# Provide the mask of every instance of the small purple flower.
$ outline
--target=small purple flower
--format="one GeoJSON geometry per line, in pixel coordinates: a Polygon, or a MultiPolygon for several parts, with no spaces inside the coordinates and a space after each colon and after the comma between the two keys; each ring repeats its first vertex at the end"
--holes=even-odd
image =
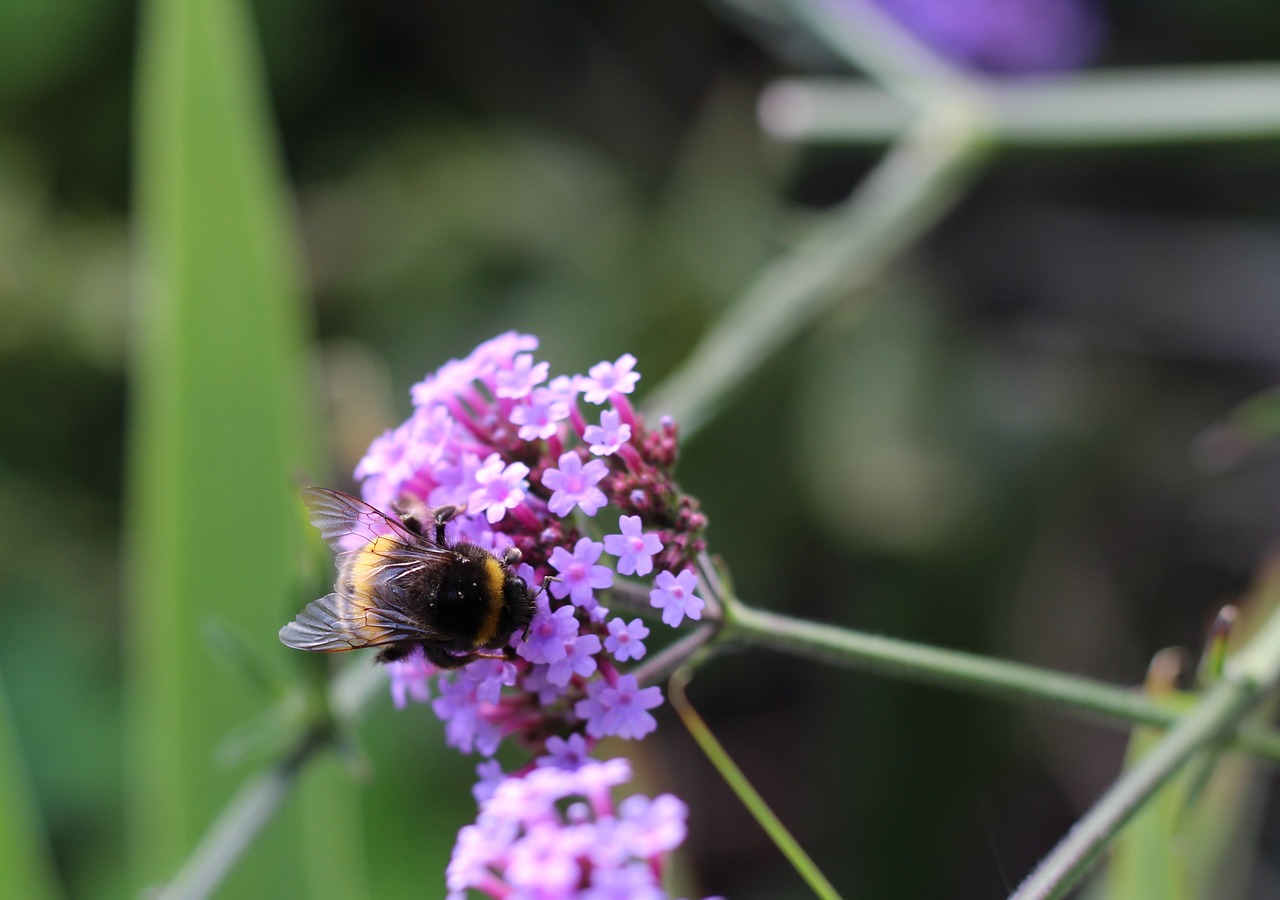
{"type": "Polygon", "coordinates": [[[620,575],[646,575],[653,570],[652,557],[662,551],[662,544],[657,534],[641,532],[642,524],[640,516],[621,516],[619,520],[620,534],[605,535],[604,540],[605,551],[618,558],[617,570],[620,575]]]}
{"type": "Polygon", "coordinates": [[[696,574],[690,569],[685,569],[677,577],[668,571],[659,572],[655,579],[655,586],[650,595],[650,602],[652,606],[663,611],[662,618],[664,623],[673,627],[678,626],[686,616],[693,620],[698,620],[705,605],[704,601],[695,594],[697,583],[696,574]]]}
{"type": "Polygon", "coordinates": [[[473,377],[483,378],[490,377],[492,373],[510,366],[519,354],[533,351],[538,348],[539,342],[536,336],[521,334],[514,331],[508,331],[477,346],[468,357],[466,361],[474,368],[477,374],[473,377]]]}
{"type": "Polygon", "coordinates": [[[534,823],[529,825],[525,836],[513,845],[508,856],[505,874],[509,884],[516,889],[517,896],[544,898],[571,898],[580,876],[578,857],[583,850],[582,834],[561,827],[560,823],[534,823]]]}
{"type": "Polygon", "coordinates": [[[489,759],[477,764],[476,771],[478,779],[472,788],[472,793],[478,804],[482,804],[493,794],[497,786],[507,777],[502,770],[501,765],[497,760],[489,759]]]}
{"type": "Polygon", "coordinates": [[[486,756],[491,756],[496,750],[502,736],[500,727],[483,716],[480,702],[476,696],[476,685],[461,678],[441,677],[436,681],[440,696],[431,703],[437,717],[446,723],[446,743],[467,754],[475,750],[486,756]]]}
{"type": "Polygon", "coordinates": [[[639,856],[652,856],[673,850],[681,844],[686,836],[686,822],[688,810],[685,803],[673,795],[663,794],[651,800],[643,795],[634,795],[623,800],[619,807],[619,816],[626,824],[626,842],[632,853],[639,856]]]}
{"type": "Polygon", "coordinates": [[[649,630],[638,617],[626,624],[621,618],[615,618],[608,621],[607,626],[609,633],[604,642],[604,648],[620,662],[624,662],[629,659],[639,660],[646,654],[646,648],[642,640],[650,634],[649,630]]]}
{"type": "Polygon", "coordinates": [[[476,476],[484,464],[477,454],[465,451],[453,462],[443,463],[434,470],[436,485],[430,492],[427,499],[432,506],[454,505],[463,508],[467,506],[470,496],[479,487],[476,476]]]}
{"type": "Polygon", "coordinates": [[[548,563],[560,573],[559,579],[551,583],[549,590],[556,599],[563,599],[567,596],[574,605],[591,612],[598,606],[593,591],[609,588],[613,580],[613,571],[608,567],[596,564],[604,549],[604,544],[585,537],[578,539],[572,555],[562,547],[554,547],[548,563]]]}
{"type": "Polygon", "coordinates": [[[502,687],[516,684],[516,667],[503,659],[477,660],[458,671],[458,680],[465,680],[471,683],[475,699],[479,702],[492,705],[499,703],[502,687]]]}
{"type": "Polygon", "coordinates": [[[516,900],[668,900],[659,883],[664,854],[683,836],[687,812],[681,802],[666,794],[650,801],[642,796],[614,807],[611,790],[630,779],[630,768],[624,760],[597,761],[586,759],[574,770],[548,766],[505,778],[482,803],[476,823],[460,830],[447,871],[448,900],[465,900],[469,888],[491,897],[516,900]]]}
{"type": "Polygon", "coordinates": [[[579,382],[580,376],[559,375],[550,380],[545,389],[550,397],[572,405],[580,392],[579,382]]]}
{"type": "Polygon", "coordinates": [[[565,694],[565,686],[551,684],[547,677],[550,666],[546,665],[531,665],[520,680],[520,685],[525,692],[536,695],[539,704],[544,707],[548,707],[557,702],[565,694]]]}
{"type": "Polygon", "coordinates": [[[511,369],[499,369],[495,375],[495,395],[499,397],[517,399],[525,396],[531,392],[534,387],[546,379],[549,369],[549,363],[545,362],[534,364],[532,354],[523,353],[515,357],[511,369]]]}
{"type": "Polygon", "coordinates": [[[518,655],[532,663],[551,664],[561,661],[567,656],[567,647],[575,641],[578,635],[578,623],[574,615],[574,606],[563,606],[551,613],[543,599],[524,639],[516,647],[518,655]]]}
{"type": "Polygon", "coordinates": [[[590,887],[578,896],[578,900],[667,900],[668,896],[657,883],[657,878],[651,866],[640,862],[632,862],[620,867],[601,866],[594,871],[590,887]]]}
{"type": "MultiPolygon", "coordinates": [[[[564,687],[574,674],[586,677],[594,673],[598,666],[594,655],[601,651],[601,640],[594,634],[578,635],[574,640],[565,643],[565,656],[549,666],[546,678],[550,684],[564,687]]],[[[572,609],[572,607],[565,607],[561,609],[572,609]]]]}
{"type": "Polygon", "coordinates": [[[419,646],[407,657],[388,663],[387,667],[394,706],[398,709],[404,708],[409,700],[420,703],[431,702],[429,679],[437,673],[435,667],[426,661],[422,650],[419,646]]]}
{"type": "Polygon", "coordinates": [[[631,354],[623,354],[615,363],[603,362],[589,368],[588,377],[582,381],[583,398],[587,403],[596,404],[604,403],[613,394],[627,394],[632,392],[639,378],[639,373],[633,371],[637,359],[631,354]]]}
{"type": "Polygon", "coordinates": [[[480,374],[480,369],[470,356],[467,360],[450,360],[443,365],[433,374],[411,387],[411,397],[415,406],[425,408],[437,403],[447,402],[450,398],[466,389],[480,374]]]}
{"type": "Polygon", "coordinates": [[[621,446],[630,440],[632,432],[630,424],[620,421],[620,414],[614,410],[605,410],[601,416],[601,424],[587,426],[584,431],[583,438],[590,446],[590,450],[594,455],[607,456],[616,453],[621,446]]]}
{"type": "Polygon", "coordinates": [[[570,406],[568,402],[558,398],[548,390],[539,388],[533,391],[527,405],[519,405],[513,408],[510,415],[510,421],[519,426],[517,434],[522,440],[529,441],[550,439],[557,432],[558,423],[570,417],[570,406]]]}
{"type": "Polygon", "coordinates": [[[468,512],[473,515],[484,511],[490,524],[495,524],[503,519],[507,510],[516,506],[524,499],[524,480],[529,472],[528,466],[518,462],[504,466],[502,458],[495,453],[490,455],[483,465],[474,475],[479,487],[471,493],[467,505],[468,512]]]}
{"type": "Polygon", "coordinates": [[[554,492],[547,506],[557,516],[567,516],[576,504],[589,516],[593,516],[608,502],[604,493],[596,486],[608,473],[607,464],[602,460],[592,460],[584,466],[581,459],[576,453],[568,452],[559,457],[558,468],[549,468],[543,473],[542,484],[554,492]]]}
{"type": "Polygon", "coordinates": [[[661,690],[655,686],[639,689],[635,675],[620,675],[613,687],[606,681],[594,681],[587,685],[587,697],[575,705],[575,714],[586,722],[587,733],[596,738],[611,736],[639,739],[656,729],[656,719],[647,711],[661,704],[661,690]]]}
{"type": "Polygon", "coordinates": [[[537,758],[536,763],[540,766],[551,766],[574,772],[589,760],[590,745],[581,734],[575,733],[566,738],[551,736],[545,742],[546,755],[537,758]]]}

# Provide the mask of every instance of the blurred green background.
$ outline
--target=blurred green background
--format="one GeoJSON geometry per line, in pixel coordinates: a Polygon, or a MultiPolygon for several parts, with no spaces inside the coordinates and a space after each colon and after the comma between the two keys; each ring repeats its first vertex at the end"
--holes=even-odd
{"type": "MultiPolygon", "coordinates": [[[[711,517],[710,537],[746,602],[798,615],[1136,684],[1160,647],[1198,644],[1219,603],[1244,589],[1280,525],[1280,471],[1265,450],[1222,472],[1192,452],[1199,436],[1240,402],[1280,381],[1280,144],[1000,154],[947,221],[863,294],[834,310],[761,371],[686,448],[678,475],[711,517]]],[[[252,529],[275,521],[288,571],[303,572],[282,499],[292,479],[272,481],[270,460],[295,459],[297,479],[344,487],[370,439],[408,414],[408,386],[445,360],[508,328],[534,332],[557,373],[634,352],[650,390],[676,366],[767,260],[858,181],[877,151],[785,148],[761,136],[753,110],[761,89],[781,74],[834,69],[833,60],[748,32],[717,6],[671,2],[260,2],[252,6],[285,174],[302,251],[305,380],[293,415],[261,441],[262,470],[221,472],[245,491],[212,490],[179,511],[219,534],[191,566],[234,570],[264,545],[252,529]]],[[[184,670],[182,717],[150,719],[150,734],[196,727],[192,696],[271,716],[271,703],[218,647],[200,610],[187,610],[176,647],[140,647],[132,579],[122,565],[126,469],[144,498],[157,469],[126,458],[132,406],[166,386],[128,383],[129,371],[167,382],[160,357],[130,358],[153,326],[140,317],[135,182],[149,156],[132,142],[140,12],[119,0],[0,3],[0,564],[0,682],[6,702],[12,818],[48,843],[48,869],[69,897],[126,897],[140,890],[124,825],[166,799],[129,800],[143,774],[129,704],[165,687],[167,660],[184,670]]],[[[1124,735],[1065,719],[755,652],[727,656],[702,669],[690,695],[750,777],[846,896],[980,898],[1005,894],[1117,773],[1124,735]]],[[[473,818],[471,761],[443,749],[439,725],[425,706],[397,713],[379,692],[360,733],[371,773],[357,786],[332,762],[314,772],[223,895],[438,896],[455,829],[473,818]],[[333,814],[343,822],[292,847],[290,834],[333,814]]],[[[744,899],[803,895],[799,883],[669,715],[638,751],[648,791],[675,791],[691,808],[687,890],[744,899]]],[[[1111,2],[1097,66],[1179,65],[1266,59],[1280,30],[1280,6],[1255,0],[1210,4],[1111,2]]],[[[277,674],[305,671],[274,634],[325,573],[248,584],[242,601],[266,624],[229,623],[237,641],[277,674]]],[[[228,797],[265,756],[223,753],[235,736],[218,721],[181,752],[208,763],[209,798],[228,797]]],[[[252,377],[257,350],[210,331],[211,385],[252,377]]],[[[1245,869],[1255,897],[1276,890],[1280,824],[1272,817],[1245,869]]],[[[201,826],[168,837],[189,847],[201,826]]],[[[197,803],[180,815],[207,822],[197,803]]]]}

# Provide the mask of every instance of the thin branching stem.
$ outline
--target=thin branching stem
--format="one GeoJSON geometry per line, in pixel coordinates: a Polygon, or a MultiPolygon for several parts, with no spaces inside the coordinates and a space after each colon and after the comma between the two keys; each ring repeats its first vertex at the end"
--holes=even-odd
{"type": "Polygon", "coordinates": [[[649,415],[673,415],[685,440],[697,432],[764,363],[837,302],[849,299],[953,206],[970,182],[984,146],[982,124],[965,105],[938,107],[924,115],[886,155],[845,202],[825,215],[800,242],[765,265],[749,288],[708,332],[683,363],[649,396],[646,408],[649,415]]]}
{"type": "Polygon", "coordinates": [[[1012,896],[1012,900],[1053,900],[1064,896],[1086,874],[1118,832],[1147,801],[1203,750],[1212,749],[1234,730],[1280,680],[1280,610],[1274,611],[1256,638],[1224,667],[1222,680],[1209,689],[1193,710],[1187,713],[1135,767],[1126,772],[1058,844],[1012,896]]]}
{"type": "Polygon", "coordinates": [[[686,689],[692,677],[692,669],[687,667],[674,672],[669,684],[668,695],[673,708],[695,741],[721,776],[760,825],[817,896],[823,900],[840,900],[840,895],[812,859],[804,850],[754,787],[688,700],[686,689]]]}
{"type": "MultiPolygon", "coordinates": [[[[726,628],[722,638],[908,680],[939,685],[976,694],[1072,712],[1104,722],[1170,728],[1182,720],[1179,710],[1153,701],[1136,690],[1119,687],[1091,679],[1031,666],[803,620],[747,607],[732,601],[726,603],[726,628]]],[[[1280,763],[1280,733],[1248,723],[1232,727],[1230,742],[1235,748],[1280,763]]]]}

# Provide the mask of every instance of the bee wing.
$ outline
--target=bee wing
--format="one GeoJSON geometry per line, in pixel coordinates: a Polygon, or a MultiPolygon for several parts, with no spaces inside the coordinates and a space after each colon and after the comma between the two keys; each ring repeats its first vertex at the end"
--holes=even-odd
{"type": "Polygon", "coordinates": [[[438,633],[425,628],[403,613],[394,609],[363,604],[353,597],[331,593],[306,605],[293,621],[285,625],[279,632],[280,641],[291,648],[320,652],[335,652],[400,642],[439,639],[438,633]]]}
{"type": "Polygon", "coordinates": [[[407,547],[422,547],[422,538],[410,531],[399,521],[357,498],[339,491],[316,487],[307,487],[301,494],[310,512],[310,520],[335,552],[347,551],[372,542],[378,538],[389,535],[407,547]]]}

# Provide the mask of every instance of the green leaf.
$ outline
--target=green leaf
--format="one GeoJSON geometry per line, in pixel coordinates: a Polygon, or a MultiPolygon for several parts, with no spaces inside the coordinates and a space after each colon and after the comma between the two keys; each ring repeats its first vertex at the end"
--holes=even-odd
{"type": "Polygon", "coordinates": [[[4,873],[5,893],[34,900],[52,900],[63,894],[55,875],[33,791],[22,758],[21,750],[9,712],[3,681],[0,681],[0,872],[4,873]]]}
{"type": "MultiPolygon", "coordinates": [[[[275,633],[292,613],[304,524],[294,482],[313,467],[310,400],[303,381],[307,329],[288,199],[267,110],[265,81],[245,5],[236,0],[150,0],[142,5],[136,131],[136,329],[133,347],[128,552],[130,618],[128,668],[130,794],[128,829],[135,884],[140,888],[167,880],[249,773],[218,765],[215,750],[228,734],[264,708],[262,692],[232,669],[201,635],[215,618],[268,653],[283,653],[275,633]]],[[[301,869],[319,853],[343,846],[342,866],[357,873],[343,888],[359,885],[363,856],[353,788],[341,781],[316,791],[305,777],[302,795],[287,807],[290,818],[267,830],[233,873],[229,896],[300,896],[301,869]]],[[[315,885],[314,895],[332,893],[332,883],[315,885]]]]}
{"type": "MultiPolygon", "coordinates": [[[[1093,895],[1113,900],[1219,900],[1242,896],[1249,868],[1248,859],[1260,822],[1266,775],[1254,759],[1214,747],[1191,762],[1135,815],[1115,841],[1105,879],[1093,895]]],[[[1274,563],[1263,566],[1250,592],[1235,606],[1223,607],[1210,631],[1199,669],[1200,682],[1207,687],[1221,680],[1230,654],[1249,644],[1280,604],[1280,571],[1274,563]]],[[[1197,702],[1197,695],[1172,689],[1181,668],[1181,653],[1163,650],[1152,662],[1145,691],[1152,699],[1189,711],[1197,702]]],[[[1132,735],[1126,759],[1126,770],[1132,769],[1162,737],[1152,729],[1136,728],[1132,735]]],[[[1271,721],[1267,708],[1255,712],[1255,721],[1271,721]]]]}

